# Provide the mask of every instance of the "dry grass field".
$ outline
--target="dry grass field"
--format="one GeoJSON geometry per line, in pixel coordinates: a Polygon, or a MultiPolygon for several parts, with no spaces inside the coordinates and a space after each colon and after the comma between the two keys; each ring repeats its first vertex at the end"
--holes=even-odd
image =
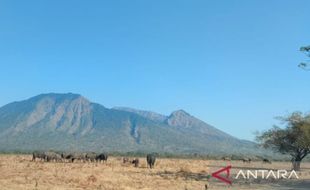
{"type": "Polygon", "coordinates": [[[132,190],[136,189],[153,190],[204,190],[207,183],[209,189],[216,189],[245,190],[251,189],[302,190],[310,189],[310,163],[302,163],[302,171],[298,173],[300,179],[264,180],[234,180],[233,184],[230,186],[220,182],[216,179],[207,179],[207,175],[229,164],[233,165],[232,176],[236,175],[237,170],[242,169],[290,169],[290,163],[286,162],[274,162],[271,164],[265,164],[261,162],[243,163],[239,161],[189,160],[191,159],[158,159],[155,165],[155,169],[147,169],[145,158],[140,158],[140,167],[136,168],[129,164],[123,164],[121,157],[115,157],[109,158],[108,163],[57,163],[31,162],[31,155],[0,155],[0,190],[80,190],[84,189],[95,190],[132,190]]]}

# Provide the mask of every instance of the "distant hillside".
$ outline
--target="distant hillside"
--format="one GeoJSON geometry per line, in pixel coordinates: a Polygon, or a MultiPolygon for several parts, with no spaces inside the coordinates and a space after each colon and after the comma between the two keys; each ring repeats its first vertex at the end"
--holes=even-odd
{"type": "Polygon", "coordinates": [[[78,151],[100,151],[123,152],[132,152],[136,151],[145,152],[160,152],[184,154],[194,153],[205,154],[231,154],[235,153],[250,154],[263,154],[261,150],[257,149],[256,144],[249,141],[240,140],[213,127],[189,114],[183,110],[176,111],[167,116],[152,112],[120,107],[109,109],[99,104],[93,103],[80,95],[71,93],[67,94],[52,94],[43,94],[23,101],[10,103],[0,108],[0,150],[8,151],[13,150],[44,150],[48,149],[78,151]]]}

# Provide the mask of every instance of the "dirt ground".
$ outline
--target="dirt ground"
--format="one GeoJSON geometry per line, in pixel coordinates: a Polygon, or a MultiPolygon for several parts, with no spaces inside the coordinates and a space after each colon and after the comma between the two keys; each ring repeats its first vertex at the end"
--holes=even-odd
{"type": "Polygon", "coordinates": [[[234,179],[238,170],[281,169],[285,169],[289,170],[292,165],[288,162],[275,162],[268,164],[260,162],[244,163],[240,161],[190,160],[192,159],[157,159],[154,169],[147,169],[145,158],[140,158],[140,165],[137,169],[130,164],[122,164],[122,157],[110,157],[107,163],[61,163],[31,162],[31,155],[0,155],[0,190],[80,190],[84,189],[95,190],[132,190],[136,189],[151,190],[204,190],[207,183],[208,189],[221,190],[225,189],[232,190],[247,190],[251,189],[268,190],[272,189],[279,190],[310,190],[310,163],[302,163],[302,170],[297,173],[300,179],[252,179],[248,180],[242,179],[234,179]],[[231,176],[233,183],[232,185],[225,184],[214,178],[207,178],[212,173],[228,165],[232,165],[231,176]]]}

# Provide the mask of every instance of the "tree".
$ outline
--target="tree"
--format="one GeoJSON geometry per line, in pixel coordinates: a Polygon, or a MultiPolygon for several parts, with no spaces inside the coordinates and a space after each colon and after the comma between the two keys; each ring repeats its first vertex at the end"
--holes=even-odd
{"type": "Polygon", "coordinates": [[[274,150],[283,154],[290,154],[291,158],[293,169],[297,171],[300,170],[300,163],[310,152],[310,114],[303,114],[300,112],[295,112],[286,117],[282,117],[278,118],[286,125],[284,129],[277,126],[275,126],[271,129],[262,133],[262,134],[257,135],[257,139],[261,144],[265,148],[270,148],[274,150]]]}
{"type": "MultiPolygon", "coordinates": [[[[300,50],[301,52],[305,53],[307,57],[310,57],[310,46],[303,46],[305,47],[301,47],[300,50]]],[[[303,69],[306,70],[310,70],[310,63],[307,63],[303,62],[298,65],[298,66],[303,69]]]]}

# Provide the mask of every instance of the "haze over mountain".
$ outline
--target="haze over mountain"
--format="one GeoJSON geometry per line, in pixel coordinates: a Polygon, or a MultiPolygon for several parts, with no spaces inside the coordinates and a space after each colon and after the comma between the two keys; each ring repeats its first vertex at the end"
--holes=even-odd
{"type": "Polygon", "coordinates": [[[26,100],[8,104],[0,108],[0,150],[5,151],[19,150],[21,151],[44,150],[50,149],[59,150],[83,151],[136,152],[136,151],[145,152],[188,153],[213,154],[224,154],[241,153],[258,154],[255,143],[248,141],[238,139],[196,118],[183,110],[178,110],[173,112],[168,116],[152,112],[138,110],[130,108],[118,107],[110,109],[96,103],[92,103],[81,95],[69,93],[67,94],[59,94],[52,93],[48,94],[42,94],[26,100]]]}

